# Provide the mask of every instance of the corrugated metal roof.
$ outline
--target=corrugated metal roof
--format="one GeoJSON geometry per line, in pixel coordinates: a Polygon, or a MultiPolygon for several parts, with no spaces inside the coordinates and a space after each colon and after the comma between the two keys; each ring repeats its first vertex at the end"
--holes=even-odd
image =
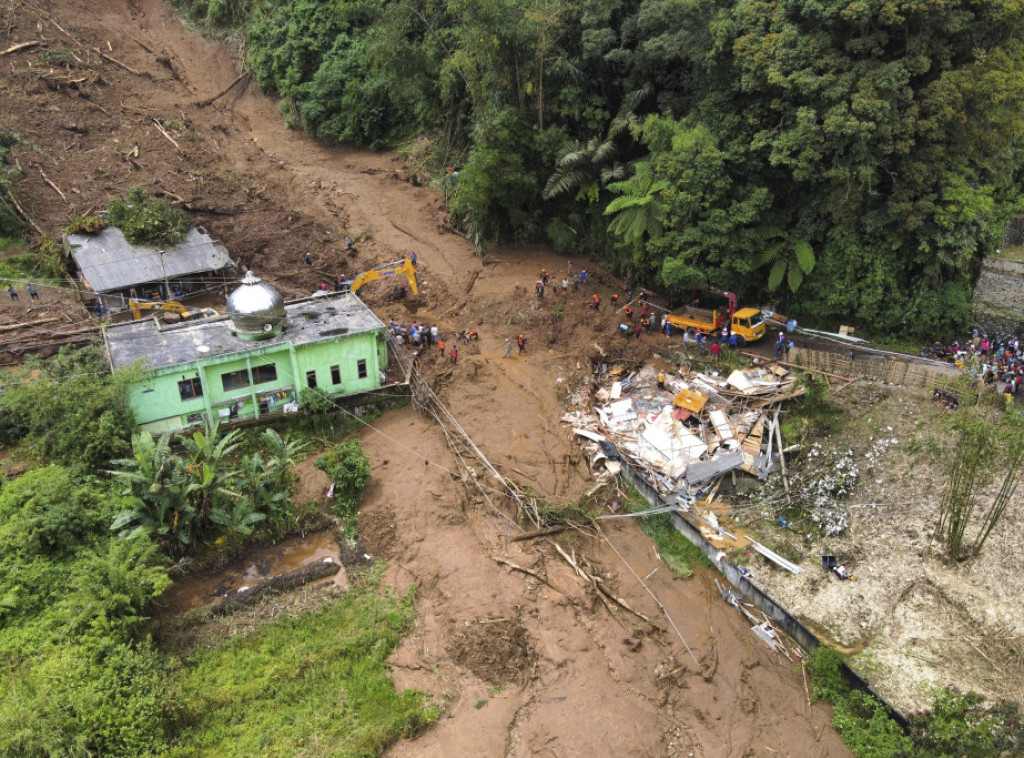
{"type": "Polygon", "coordinates": [[[211,237],[192,228],[181,243],[165,249],[162,255],[157,248],[130,245],[125,239],[120,229],[109,227],[96,235],[78,234],[70,235],[68,239],[74,247],[72,253],[86,283],[95,292],[110,292],[142,284],[209,271],[216,271],[232,265],[227,249],[214,243],[211,237]]]}
{"type": "Polygon", "coordinates": [[[136,360],[143,359],[148,370],[157,370],[198,361],[245,353],[269,347],[291,344],[296,347],[335,339],[339,335],[385,330],[384,323],[354,294],[347,291],[285,303],[287,321],[283,332],[265,340],[245,341],[234,335],[228,316],[178,324],[160,326],[152,319],[113,324],[106,328],[105,335],[111,366],[115,369],[132,365],[136,360]]]}

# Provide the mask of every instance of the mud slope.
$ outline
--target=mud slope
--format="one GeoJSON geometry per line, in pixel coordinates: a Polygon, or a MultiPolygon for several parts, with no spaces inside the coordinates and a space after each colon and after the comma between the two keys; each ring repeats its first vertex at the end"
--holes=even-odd
{"type": "MultiPolygon", "coordinates": [[[[50,233],[137,183],[182,203],[233,255],[290,296],[310,292],[323,280],[418,251],[424,293],[414,310],[388,305],[385,285],[368,286],[363,294],[382,317],[438,323],[445,332],[477,327],[482,338],[464,349],[455,366],[434,353],[419,358],[446,403],[495,464],[520,485],[555,503],[576,497],[591,485],[560,424],[559,393],[586,369],[595,341],[607,346],[615,318],[587,307],[589,292],[538,301],[531,289],[541,266],[560,273],[566,262],[542,248],[496,249],[498,264],[484,268],[463,238],[445,232],[445,215],[437,193],[409,182],[411,171],[395,156],[321,145],[284,128],[275,104],[244,80],[209,106],[201,104],[226,89],[239,73],[230,49],[183,30],[171,6],[155,1],[93,3],[82,0],[32,3],[0,0],[0,40],[4,47],[31,39],[40,43],[4,57],[0,93],[5,106],[0,122],[31,140],[36,149],[18,148],[25,179],[17,185],[17,199],[40,228],[50,233]],[[39,59],[40,50],[70,49],[87,68],[55,69],[39,59]],[[522,332],[528,340],[525,355],[502,359],[504,339],[522,332]],[[342,241],[347,234],[359,240],[357,257],[347,257],[342,241]],[[300,265],[306,251],[313,254],[313,270],[300,265]]],[[[437,427],[409,409],[383,417],[361,436],[374,462],[374,478],[360,519],[368,549],[388,559],[393,584],[419,587],[418,626],[394,657],[396,683],[424,687],[448,703],[438,726],[390,751],[394,755],[661,755],[738,756],[768,754],[818,756],[850,754],[830,727],[828,709],[809,705],[800,671],[756,640],[740,617],[722,603],[709,576],[674,580],[635,525],[618,523],[604,531],[608,539],[579,535],[571,546],[627,605],[651,619],[652,624],[596,597],[546,543],[508,541],[516,527],[450,475],[456,466],[437,427]],[[679,629],[675,632],[635,577],[645,577],[679,629]],[[494,557],[528,568],[548,581],[501,565],[494,557]]],[[[0,317],[7,322],[32,316],[28,303],[3,303],[0,317]]],[[[56,292],[46,289],[44,308],[84,316],[56,292]]],[[[616,282],[603,277],[597,288],[606,300],[616,282]]],[[[642,355],[645,341],[627,348],[642,355]]]]}

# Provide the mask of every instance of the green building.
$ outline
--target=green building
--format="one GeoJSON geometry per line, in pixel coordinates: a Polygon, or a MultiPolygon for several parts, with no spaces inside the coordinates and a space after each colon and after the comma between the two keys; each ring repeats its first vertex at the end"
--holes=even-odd
{"type": "Polygon", "coordinates": [[[228,299],[228,313],[221,317],[168,325],[155,318],[111,325],[103,333],[112,369],[140,365],[144,373],[130,390],[130,403],[138,424],[153,433],[172,432],[209,422],[234,422],[299,411],[303,388],[316,388],[331,398],[360,394],[389,384],[386,326],[354,293],[330,293],[285,303],[278,292],[249,272],[228,299]]]}

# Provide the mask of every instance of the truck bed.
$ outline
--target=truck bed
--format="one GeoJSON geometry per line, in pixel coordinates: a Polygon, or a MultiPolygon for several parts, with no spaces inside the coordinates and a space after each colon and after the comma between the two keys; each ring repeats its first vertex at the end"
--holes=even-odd
{"type": "Polygon", "coordinates": [[[668,314],[667,319],[675,327],[698,329],[702,331],[712,331],[719,327],[715,318],[721,314],[715,310],[689,306],[680,309],[677,313],[668,314]]]}

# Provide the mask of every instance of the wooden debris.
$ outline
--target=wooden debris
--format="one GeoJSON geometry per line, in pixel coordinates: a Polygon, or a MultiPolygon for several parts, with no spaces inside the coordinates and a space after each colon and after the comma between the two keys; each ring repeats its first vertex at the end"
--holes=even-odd
{"type": "Polygon", "coordinates": [[[61,320],[60,316],[55,316],[12,325],[0,326],[0,333],[7,332],[33,326],[50,323],[61,320]]]}
{"type": "Polygon", "coordinates": [[[35,231],[42,236],[46,236],[41,228],[29,217],[27,213],[18,201],[13,192],[8,191],[7,196],[25,221],[30,224],[35,231]]]}
{"type": "Polygon", "coordinates": [[[176,141],[174,140],[160,123],[158,119],[154,118],[153,117],[152,121],[160,133],[180,152],[180,147],[176,141]]]}
{"type": "Polygon", "coordinates": [[[248,72],[247,72],[240,75],[231,82],[228,87],[212,97],[196,102],[196,107],[205,107],[210,105],[217,100],[224,96],[229,92],[240,82],[249,76],[248,72]]]}
{"type": "Polygon", "coordinates": [[[0,51],[0,56],[4,56],[23,49],[39,44],[38,41],[28,41],[13,45],[2,51],[0,51]]]}
{"type": "Polygon", "coordinates": [[[132,68],[126,64],[107,54],[102,52],[100,48],[92,48],[102,58],[113,63],[124,70],[137,76],[143,76],[144,74],[132,68]]]}
{"type": "Polygon", "coordinates": [[[66,197],[59,187],[52,181],[48,177],[43,170],[41,166],[37,166],[40,174],[43,179],[51,188],[55,190],[60,197],[66,202],[68,202],[66,197]]]}
{"type": "Polygon", "coordinates": [[[529,575],[537,579],[558,593],[563,594],[560,590],[553,585],[544,577],[531,569],[521,566],[498,556],[492,555],[493,560],[500,564],[508,567],[513,570],[529,575]]]}
{"type": "Polygon", "coordinates": [[[567,524],[526,532],[512,537],[509,542],[516,542],[528,540],[559,533],[569,528],[567,524]]]}

